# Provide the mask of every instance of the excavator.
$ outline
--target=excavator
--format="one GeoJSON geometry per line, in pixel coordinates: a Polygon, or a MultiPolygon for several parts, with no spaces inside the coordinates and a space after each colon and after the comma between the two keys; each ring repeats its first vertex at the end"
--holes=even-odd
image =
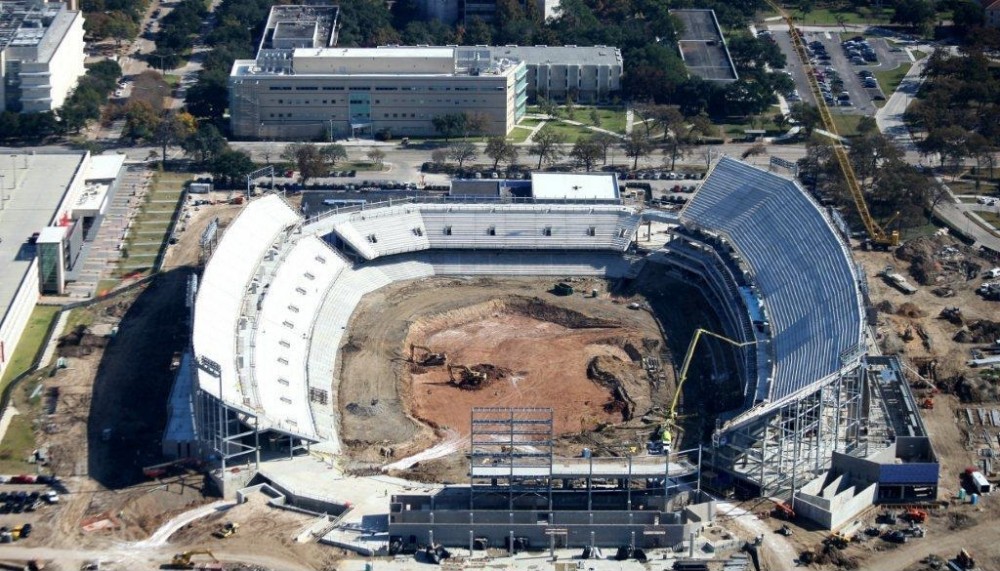
{"type": "Polygon", "coordinates": [[[448,370],[450,383],[454,386],[461,388],[474,390],[480,388],[487,380],[487,373],[476,371],[465,365],[448,364],[448,370]],[[454,374],[456,370],[459,371],[459,375],[454,374]]]}
{"type": "Polygon", "coordinates": [[[658,428],[656,436],[660,442],[657,448],[662,448],[662,453],[670,454],[673,440],[679,440],[679,435],[673,433],[680,431],[677,425],[677,408],[693,357],[695,350],[703,334],[723,341],[738,348],[755,345],[757,341],[740,342],[702,328],[698,328],[695,333],[689,345],[683,361],[674,395],[664,423],[658,428]]]}
{"type": "Polygon", "coordinates": [[[214,562],[220,562],[209,549],[197,549],[175,554],[169,566],[170,568],[177,569],[194,569],[195,565],[193,557],[201,555],[209,557],[214,562]]]}
{"type": "MultiPolygon", "coordinates": [[[[832,115],[821,93],[812,63],[807,53],[802,35],[788,11],[778,4],[777,0],[767,0],[768,4],[782,17],[788,27],[792,45],[803,66],[825,130],[832,135],[833,151],[852,197],[859,216],[865,227],[868,237],[867,244],[877,249],[887,250],[899,246],[900,236],[898,229],[887,232],[883,226],[876,222],[869,209],[862,188],[838,131],[832,115]]],[[[889,226],[895,217],[884,226],[889,226]]]]}
{"type": "Polygon", "coordinates": [[[410,343],[410,354],[409,361],[414,364],[426,367],[436,366],[440,366],[445,364],[447,360],[447,354],[432,352],[429,347],[410,343]],[[421,351],[420,358],[417,357],[417,350],[421,351]]]}

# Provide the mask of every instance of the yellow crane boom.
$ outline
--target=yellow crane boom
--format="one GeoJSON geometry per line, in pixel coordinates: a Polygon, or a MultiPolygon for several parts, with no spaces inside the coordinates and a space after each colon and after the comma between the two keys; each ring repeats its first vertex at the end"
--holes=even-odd
{"type": "Polygon", "coordinates": [[[718,339],[738,348],[755,345],[756,341],[741,342],[699,327],[695,333],[687,349],[680,371],[676,389],[668,413],[666,421],[661,430],[661,439],[665,448],[671,445],[674,436],[670,432],[675,423],[676,417],[676,411],[685,381],[699,340],[705,335],[718,339]]]}
{"type": "Polygon", "coordinates": [[[782,17],[788,26],[792,44],[804,68],[809,85],[814,97],[825,130],[833,134],[833,150],[860,217],[872,242],[881,247],[896,247],[900,240],[898,231],[886,232],[875,220],[871,214],[846,150],[842,143],[832,115],[820,90],[812,64],[805,49],[803,41],[790,14],[774,0],[767,0],[768,4],[782,17]]]}

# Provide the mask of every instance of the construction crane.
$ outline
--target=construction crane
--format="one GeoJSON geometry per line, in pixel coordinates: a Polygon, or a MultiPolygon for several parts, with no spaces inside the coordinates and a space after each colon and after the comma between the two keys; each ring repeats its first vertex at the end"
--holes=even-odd
{"type": "Polygon", "coordinates": [[[676,411],[693,357],[699,341],[704,334],[725,342],[738,348],[755,345],[757,341],[740,342],[702,328],[698,328],[695,333],[689,345],[682,364],[674,396],[664,424],[660,427],[659,436],[665,453],[669,454],[674,436],[671,431],[677,428],[675,424],[677,419],[676,411]]]}
{"type": "Polygon", "coordinates": [[[209,549],[198,549],[175,554],[170,564],[171,568],[188,569],[193,569],[194,565],[193,560],[195,556],[203,555],[209,557],[214,563],[219,561],[209,549]]]}
{"type": "Polygon", "coordinates": [[[861,187],[835,124],[830,110],[822,96],[816,76],[801,36],[790,14],[774,0],[767,0],[768,4],[783,18],[789,29],[792,45],[803,65],[810,88],[816,102],[824,128],[833,135],[833,150],[860,217],[864,225],[871,243],[880,248],[891,248],[899,245],[900,238],[898,230],[888,232],[876,222],[869,209],[861,187]]]}

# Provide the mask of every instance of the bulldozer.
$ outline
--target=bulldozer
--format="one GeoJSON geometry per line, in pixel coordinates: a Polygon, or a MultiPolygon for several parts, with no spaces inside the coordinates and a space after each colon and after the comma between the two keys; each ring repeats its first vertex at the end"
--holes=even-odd
{"type": "Polygon", "coordinates": [[[195,567],[194,558],[196,556],[203,555],[209,557],[214,563],[219,561],[209,549],[197,549],[175,554],[169,565],[170,568],[177,569],[192,569],[195,567]]]}
{"type": "Polygon", "coordinates": [[[826,539],[824,543],[830,546],[834,547],[838,549],[845,549],[849,544],[851,540],[850,538],[842,533],[836,533],[831,535],[826,539]]]}
{"type": "Polygon", "coordinates": [[[453,365],[448,365],[449,379],[451,384],[459,388],[473,390],[479,389],[484,385],[488,378],[486,373],[474,370],[467,366],[463,365],[453,365]],[[454,371],[459,371],[458,376],[454,371]]]}
{"type": "Polygon", "coordinates": [[[220,526],[213,534],[214,537],[221,539],[225,539],[237,533],[240,527],[239,523],[231,522],[227,522],[220,526]]]}
{"type": "Polygon", "coordinates": [[[447,360],[447,354],[432,352],[429,347],[410,343],[410,354],[409,361],[414,364],[425,367],[440,366],[445,364],[447,360]],[[418,349],[421,352],[419,358],[417,353],[418,349]]]}

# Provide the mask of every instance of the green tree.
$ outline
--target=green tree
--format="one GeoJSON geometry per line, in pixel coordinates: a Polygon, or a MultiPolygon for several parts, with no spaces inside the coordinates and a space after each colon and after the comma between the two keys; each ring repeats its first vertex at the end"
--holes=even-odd
{"type": "Polygon", "coordinates": [[[807,136],[811,134],[816,127],[821,123],[821,117],[819,111],[816,107],[802,102],[793,104],[790,108],[790,117],[800,126],[807,136]]]}
{"type": "Polygon", "coordinates": [[[133,99],[125,106],[125,125],[123,131],[123,136],[133,141],[146,140],[151,140],[159,125],[161,118],[159,114],[149,102],[133,99]]]}
{"type": "Polygon", "coordinates": [[[366,154],[367,158],[374,164],[380,168],[383,164],[384,160],[386,156],[385,152],[379,148],[373,147],[366,154]]]}
{"type": "Polygon", "coordinates": [[[182,112],[167,112],[160,120],[156,127],[150,140],[161,146],[161,166],[166,159],[168,146],[176,144],[183,145],[184,141],[197,132],[197,121],[190,113],[182,112]]]}
{"type": "Polygon", "coordinates": [[[578,166],[584,167],[587,172],[590,172],[603,155],[602,147],[589,138],[581,138],[576,141],[570,153],[570,156],[578,166]]]}
{"type": "Polygon", "coordinates": [[[462,113],[455,113],[453,114],[445,114],[436,116],[432,118],[432,124],[434,128],[446,141],[466,131],[466,124],[467,116],[462,113]]]}
{"type": "Polygon", "coordinates": [[[255,166],[249,155],[245,152],[228,148],[225,148],[212,159],[209,165],[209,170],[213,177],[217,181],[222,181],[227,184],[232,184],[244,177],[248,174],[253,171],[255,166]]]}
{"type": "Polygon", "coordinates": [[[216,127],[212,123],[204,122],[199,124],[195,133],[182,141],[181,145],[186,154],[194,158],[197,163],[201,164],[205,164],[211,161],[224,150],[226,149],[227,143],[225,139],[216,127]]]}
{"type": "Polygon", "coordinates": [[[929,0],[897,0],[895,3],[895,9],[891,22],[919,29],[925,32],[927,28],[933,21],[936,14],[934,6],[929,0]]]}
{"type": "Polygon", "coordinates": [[[565,136],[555,131],[543,128],[534,136],[532,144],[529,149],[530,153],[538,157],[538,164],[537,168],[540,170],[543,162],[552,165],[559,161],[563,154],[562,146],[566,141],[565,136]]]}
{"type": "Polygon", "coordinates": [[[335,167],[338,162],[347,159],[348,155],[345,146],[338,144],[329,144],[320,148],[319,152],[329,167],[335,167]]]}
{"type": "Polygon", "coordinates": [[[501,136],[488,137],[484,154],[493,160],[493,171],[497,170],[498,166],[501,162],[505,162],[509,164],[515,162],[518,156],[518,148],[511,142],[507,141],[505,137],[501,136]]]}
{"type": "Polygon", "coordinates": [[[634,131],[625,139],[624,146],[625,156],[633,159],[633,170],[637,170],[638,160],[643,157],[648,156],[652,150],[652,145],[649,140],[641,132],[634,131]]]}

